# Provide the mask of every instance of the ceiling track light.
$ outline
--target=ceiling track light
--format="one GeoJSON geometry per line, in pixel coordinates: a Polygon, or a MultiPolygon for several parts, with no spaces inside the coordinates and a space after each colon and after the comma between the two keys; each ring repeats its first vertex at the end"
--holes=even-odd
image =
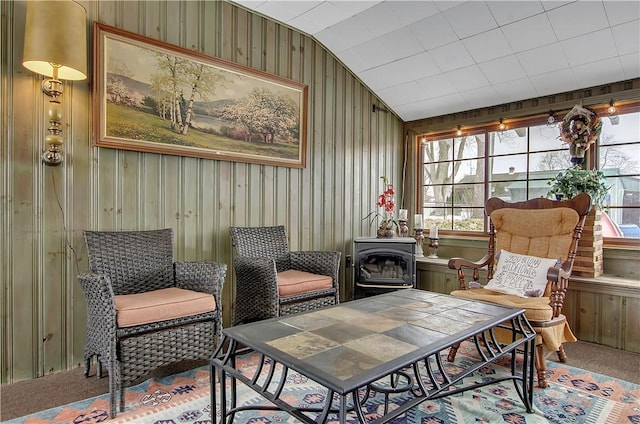
{"type": "Polygon", "coordinates": [[[554,112],[553,110],[549,110],[549,113],[546,121],[548,126],[552,126],[555,124],[556,120],[555,115],[554,117],[554,112]]]}
{"type": "Polygon", "coordinates": [[[498,130],[499,129],[501,131],[505,130],[507,127],[505,123],[504,124],[504,119],[501,117],[499,120],[498,130]]]}
{"type": "Polygon", "coordinates": [[[612,98],[609,102],[609,106],[607,109],[608,117],[610,121],[611,125],[618,125],[620,120],[617,109],[615,106],[614,101],[612,98]]]}
{"type": "Polygon", "coordinates": [[[463,132],[462,134],[462,128],[460,124],[457,127],[456,135],[458,136],[462,136],[463,132]]]}

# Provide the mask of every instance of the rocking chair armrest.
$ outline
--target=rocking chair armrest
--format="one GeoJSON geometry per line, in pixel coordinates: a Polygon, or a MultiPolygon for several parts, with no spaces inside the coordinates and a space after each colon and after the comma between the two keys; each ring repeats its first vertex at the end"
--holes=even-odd
{"type": "Polygon", "coordinates": [[[192,262],[182,261],[174,263],[174,268],[176,287],[214,295],[217,302],[220,302],[227,266],[224,264],[220,264],[212,262],[192,262]]]}
{"type": "Polygon", "coordinates": [[[463,258],[459,258],[455,257],[448,260],[448,267],[451,269],[460,270],[463,268],[480,269],[486,266],[494,259],[490,255],[486,255],[478,261],[473,261],[463,258]]]}
{"type": "Polygon", "coordinates": [[[457,270],[460,290],[467,290],[467,285],[465,279],[464,268],[473,269],[473,276],[472,282],[479,284],[479,270],[493,263],[493,256],[488,254],[487,254],[478,261],[473,261],[463,258],[451,258],[448,262],[448,267],[451,269],[457,270]]]}
{"type": "Polygon", "coordinates": [[[561,286],[557,289],[561,289],[562,285],[566,289],[571,272],[571,264],[568,260],[559,266],[550,267],[547,272],[547,280],[551,283],[552,291],[554,286],[561,286]]]}

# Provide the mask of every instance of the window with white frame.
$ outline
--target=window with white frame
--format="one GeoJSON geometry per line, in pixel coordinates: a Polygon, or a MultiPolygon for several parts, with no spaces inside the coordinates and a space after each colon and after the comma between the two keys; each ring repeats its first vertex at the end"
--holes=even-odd
{"type": "MultiPolygon", "coordinates": [[[[437,137],[421,142],[422,182],[420,197],[425,228],[436,226],[443,230],[474,232],[487,231],[482,208],[489,197],[500,197],[507,201],[520,201],[538,197],[548,197],[549,187],[548,182],[561,171],[572,166],[566,146],[558,140],[558,123],[524,126],[497,131],[473,131],[462,136],[437,137]]],[[[607,175],[607,185],[611,187],[607,211],[611,224],[605,231],[605,237],[627,238],[640,236],[640,112],[619,115],[618,125],[613,125],[606,117],[602,119],[603,129],[596,148],[598,152],[598,167],[607,175]]]]}

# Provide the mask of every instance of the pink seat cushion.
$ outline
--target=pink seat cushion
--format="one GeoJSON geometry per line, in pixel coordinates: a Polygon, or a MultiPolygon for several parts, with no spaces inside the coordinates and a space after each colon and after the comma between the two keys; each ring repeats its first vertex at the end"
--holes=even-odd
{"type": "Polygon", "coordinates": [[[115,295],[115,303],[117,315],[117,327],[128,327],[184,317],[214,311],[216,307],[214,295],[172,287],[148,292],[128,295],[115,295]]]}
{"type": "Polygon", "coordinates": [[[277,281],[279,295],[285,297],[321,290],[330,289],[333,287],[331,276],[319,275],[297,270],[287,270],[277,274],[277,281]]]}

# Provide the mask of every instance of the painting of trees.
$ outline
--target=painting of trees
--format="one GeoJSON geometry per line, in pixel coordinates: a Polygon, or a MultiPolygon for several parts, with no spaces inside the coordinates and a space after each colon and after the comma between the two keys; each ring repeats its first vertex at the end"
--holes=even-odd
{"type": "Polygon", "coordinates": [[[100,49],[97,72],[102,76],[96,88],[98,126],[99,130],[97,145],[154,152],[301,167],[305,166],[306,114],[307,86],[303,84],[164,43],[119,29],[96,23],[100,49]]]}

